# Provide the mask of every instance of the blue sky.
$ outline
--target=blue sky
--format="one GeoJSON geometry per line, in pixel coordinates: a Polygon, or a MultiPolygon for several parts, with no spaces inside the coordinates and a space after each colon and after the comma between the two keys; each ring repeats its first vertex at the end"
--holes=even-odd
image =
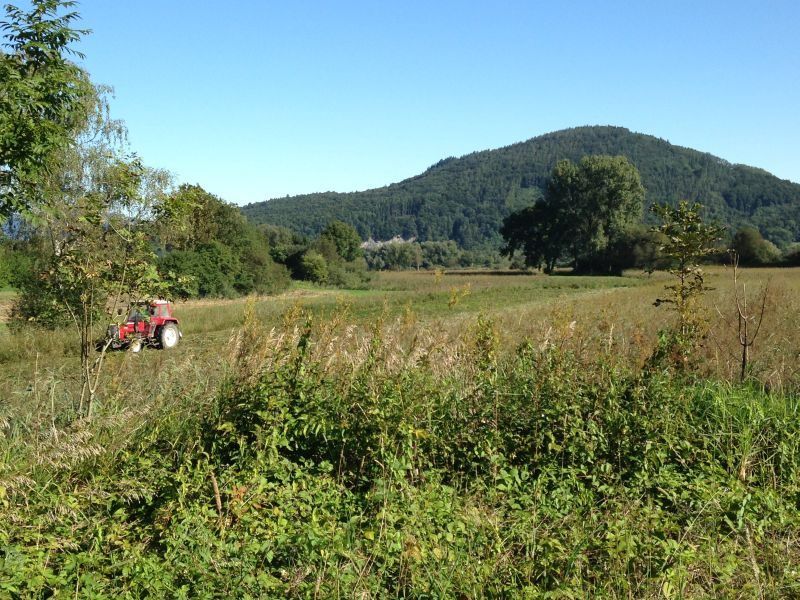
{"type": "Polygon", "coordinates": [[[589,124],[618,125],[721,156],[729,161],[763,167],[780,177],[800,182],[800,3],[795,0],[763,1],[502,1],[487,2],[273,1],[136,0],[132,1],[85,0],[78,5],[82,26],[94,30],[79,46],[86,56],[83,62],[95,81],[115,87],[114,114],[128,124],[132,148],[150,165],[172,170],[180,182],[196,183],[229,201],[241,204],[287,195],[330,190],[350,191],[382,186],[417,174],[442,158],[507,145],[558,129],[589,124]]]}

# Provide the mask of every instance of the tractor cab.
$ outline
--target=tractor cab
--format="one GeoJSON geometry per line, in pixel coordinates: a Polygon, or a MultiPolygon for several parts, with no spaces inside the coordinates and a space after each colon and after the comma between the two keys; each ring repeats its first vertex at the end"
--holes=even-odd
{"type": "Polygon", "coordinates": [[[138,302],[131,304],[126,322],[131,323],[146,322],[155,321],[161,324],[171,319],[174,319],[172,307],[171,303],[165,300],[155,300],[150,302],[138,302]]]}
{"type": "Polygon", "coordinates": [[[127,317],[123,325],[128,333],[144,333],[148,328],[151,314],[150,311],[150,305],[147,303],[139,302],[131,305],[129,309],[127,317]]]}
{"type": "Polygon", "coordinates": [[[168,301],[162,300],[157,300],[150,303],[149,308],[149,312],[151,317],[167,319],[172,317],[172,305],[168,301]]]}

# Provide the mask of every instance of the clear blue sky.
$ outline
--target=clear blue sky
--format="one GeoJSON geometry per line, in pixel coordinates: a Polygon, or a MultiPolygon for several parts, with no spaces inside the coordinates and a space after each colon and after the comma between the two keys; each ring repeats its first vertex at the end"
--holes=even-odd
{"type": "Polygon", "coordinates": [[[588,1],[325,1],[85,0],[78,5],[83,27],[94,30],[80,45],[93,80],[115,87],[114,114],[128,124],[132,147],[148,164],[173,171],[180,182],[197,183],[226,200],[241,204],[285,195],[329,190],[352,191],[385,185],[415,175],[443,157],[507,145],[557,129],[588,124],[615,124],[721,156],[729,161],[762,167],[783,178],[800,182],[800,8],[798,0],[588,1]]]}

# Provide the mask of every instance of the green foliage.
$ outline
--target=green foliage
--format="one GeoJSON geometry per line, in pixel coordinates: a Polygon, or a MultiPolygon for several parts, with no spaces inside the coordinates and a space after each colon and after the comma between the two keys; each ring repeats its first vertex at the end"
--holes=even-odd
{"type": "Polygon", "coordinates": [[[0,588],[13,598],[67,594],[90,597],[573,597],[716,597],[734,591],[752,597],[793,597],[799,589],[797,546],[800,434],[798,398],[720,384],[691,384],[662,375],[643,376],[612,366],[607,357],[589,363],[568,351],[525,344],[504,355],[492,323],[482,318],[454,349],[415,336],[412,342],[396,337],[397,323],[377,328],[349,348],[344,340],[347,320],[316,325],[308,316],[287,317],[286,328],[273,336],[249,316],[235,343],[230,379],[213,394],[176,395],[156,409],[148,406],[99,417],[96,423],[50,433],[49,421],[36,449],[10,428],[0,441],[0,588]]]}
{"type": "Polygon", "coordinates": [[[551,133],[496,150],[484,151],[442,161],[416,176],[382,188],[345,194],[331,192],[276,199],[243,207],[243,212],[252,222],[284,226],[308,236],[317,236],[331,220],[338,219],[352,224],[363,239],[389,240],[398,235],[406,239],[414,237],[420,242],[454,240],[461,248],[498,250],[503,243],[499,231],[507,215],[538,202],[545,193],[547,180],[559,160],[567,159],[576,162],[586,155],[625,156],[638,170],[645,188],[644,209],[659,201],[674,206],[682,199],[703,202],[710,217],[732,228],[747,224],[758,227],[768,239],[783,248],[793,241],[800,241],[800,185],[779,179],[762,170],[729,163],[712,155],[672,145],[656,137],[634,133],[619,127],[580,127],[551,133]]]}
{"type": "Polygon", "coordinates": [[[542,201],[511,214],[504,221],[500,232],[506,242],[501,252],[513,260],[518,250],[523,255],[526,267],[543,268],[546,273],[552,272],[561,254],[559,240],[555,237],[555,233],[549,225],[550,221],[547,207],[542,201]]]}
{"type": "Polygon", "coordinates": [[[422,257],[422,267],[428,269],[435,267],[454,267],[460,265],[462,253],[455,242],[451,241],[427,241],[420,244],[420,249],[422,257]]]}
{"type": "Polygon", "coordinates": [[[276,264],[268,238],[264,233],[246,221],[238,209],[195,185],[181,185],[156,214],[156,240],[163,251],[158,261],[159,271],[191,278],[191,282],[180,291],[179,295],[185,297],[230,297],[252,293],[271,294],[284,290],[289,285],[289,273],[283,265],[276,264]]]}
{"type": "Polygon", "coordinates": [[[775,263],[780,259],[780,252],[776,246],[763,238],[759,230],[753,227],[746,226],[738,229],[733,237],[731,245],[732,249],[737,253],[741,265],[763,265],[775,263]]]}
{"type": "Polygon", "coordinates": [[[627,228],[638,223],[641,218],[644,193],[638,171],[624,156],[586,156],[576,166],[566,160],[558,162],[547,185],[544,201],[547,207],[555,213],[557,235],[565,245],[576,269],[580,268],[582,258],[594,256],[605,251],[611,241],[623,235],[627,228]]]}
{"type": "Polygon", "coordinates": [[[354,229],[343,222],[331,222],[318,238],[309,243],[284,229],[278,228],[266,229],[279,245],[279,252],[295,278],[334,287],[354,289],[364,289],[369,280],[366,263],[360,246],[361,241],[354,229]]]}
{"type": "Polygon", "coordinates": [[[663,237],[659,232],[655,232],[643,225],[634,225],[628,227],[625,231],[611,238],[607,246],[602,253],[597,254],[586,261],[585,268],[591,272],[606,272],[620,276],[627,269],[639,269],[650,271],[657,269],[666,269],[669,265],[668,260],[661,256],[659,249],[663,244],[663,237]]]}
{"type": "Polygon", "coordinates": [[[300,276],[302,279],[322,284],[327,282],[329,273],[328,262],[322,254],[312,248],[303,253],[300,262],[300,276]]]}
{"type": "Polygon", "coordinates": [[[12,276],[11,265],[11,252],[4,247],[0,245],[0,289],[11,287],[12,276]]]}
{"type": "Polygon", "coordinates": [[[357,290],[367,289],[371,278],[370,274],[367,271],[367,264],[364,258],[360,257],[350,262],[333,262],[328,264],[328,271],[327,284],[336,287],[344,289],[357,290]]]}
{"type": "Polygon", "coordinates": [[[87,75],[66,57],[75,53],[70,47],[86,32],[72,28],[72,24],[78,17],[75,12],[60,13],[62,8],[71,8],[75,2],[55,0],[33,0],[28,12],[9,4],[5,6],[6,18],[1,24],[8,52],[0,50],[0,79],[2,86],[0,97],[0,221],[9,217],[13,212],[26,211],[39,200],[39,180],[53,165],[54,153],[66,147],[74,134],[82,128],[89,111],[87,102],[93,94],[87,75]]]}
{"type": "Polygon", "coordinates": [[[796,244],[789,247],[786,252],[783,258],[784,263],[788,266],[800,266],[800,244],[796,244]]]}
{"type": "Polygon", "coordinates": [[[9,287],[14,288],[20,288],[28,280],[33,276],[34,266],[34,257],[29,246],[25,244],[14,244],[8,241],[0,241],[0,289],[9,287]]]}
{"type": "Polygon", "coordinates": [[[535,205],[509,215],[500,231],[506,242],[503,252],[512,257],[517,249],[523,250],[528,265],[542,267],[550,273],[560,257],[568,257],[575,271],[601,270],[607,272],[620,270],[615,263],[619,263],[622,246],[629,230],[641,220],[642,201],[644,193],[637,170],[623,156],[586,156],[576,165],[568,160],[558,161],[547,184],[544,198],[535,205]],[[614,262],[606,255],[612,251],[617,255],[614,262]]]}
{"type": "Polygon", "coordinates": [[[361,248],[361,239],[354,227],[342,222],[334,220],[327,225],[320,235],[320,240],[332,242],[334,246],[336,254],[346,262],[351,262],[358,258],[362,255],[361,248]]]}
{"type": "Polygon", "coordinates": [[[198,246],[216,241],[222,244],[236,248],[245,244],[250,228],[236,207],[207,192],[201,186],[184,184],[171,194],[170,202],[157,213],[160,228],[158,232],[161,244],[168,250],[191,250],[198,246]]]}
{"type": "Polygon", "coordinates": [[[304,237],[286,228],[282,227],[265,224],[258,227],[259,231],[266,237],[270,251],[270,254],[275,262],[282,264],[287,264],[292,256],[300,252],[304,249],[308,247],[308,240],[304,237]]]}
{"type": "Polygon", "coordinates": [[[497,262],[497,255],[491,252],[474,251],[470,253],[460,249],[454,241],[429,241],[420,243],[400,241],[392,241],[387,243],[377,244],[366,249],[364,253],[369,268],[373,270],[400,270],[412,268],[418,268],[428,269],[439,267],[447,268],[485,264],[490,267],[497,262]]]}
{"type": "Polygon", "coordinates": [[[401,270],[421,266],[423,259],[421,246],[415,242],[392,241],[366,250],[365,257],[369,268],[375,270],[401,270]]]}
{"type": "Polygon", "coordinates": [[[230,248],[215,241],[206,244],[198,245],[196,249],[189,251],[174,251],[161,258],[158,262],[159,270],[166,273],[181,273],[189,278],[189,284],[184,295],[189,298],[198,297],[226,297],[235,295],[235,291],[230,267],[233,262],[233,256],[230,248]]]}

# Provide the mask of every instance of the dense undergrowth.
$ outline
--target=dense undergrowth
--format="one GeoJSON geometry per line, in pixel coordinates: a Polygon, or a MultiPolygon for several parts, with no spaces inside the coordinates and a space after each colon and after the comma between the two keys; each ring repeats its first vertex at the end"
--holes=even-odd
{"type": "Polygon", "coordinates": [[[348,325],[345,315],[316,325],[308,315],[293,315],[279,331],[264,331],[252,315],[232,342],[228,377],[215,391],[166,380],[157,399],[138,404],[133,389],[126,404],[106,403],[94,421],[50,422],[37,428],[11,419],[0,420],[0,597],[358,597],[462,598],[485,597],[558,598],[795,597],[800,594],[800,400],[788,391],[773,395],[756,388],[688,379],[654,368],[642,372],[615,359],[612,348],[587,358],[554,341],[501,353],[492,323],[480,319],[469,334],[453,340],[401,320],[365,332],[348,325]]]}

